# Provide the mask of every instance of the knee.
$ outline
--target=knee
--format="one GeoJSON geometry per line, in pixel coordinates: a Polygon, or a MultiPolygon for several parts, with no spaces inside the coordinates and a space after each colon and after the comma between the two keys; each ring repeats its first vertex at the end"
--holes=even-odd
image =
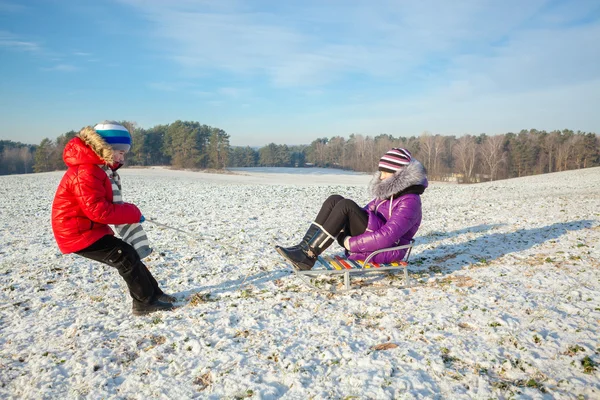
{"type": "Polygon", "coordinates": [[[340,195],[336,194],[329,196],[325,202],[332,205],[336,205],[339,202],[344,200],[344,197],[340,195]]]}
{"type": "Polygon", "coordinates": [[[345,198],[341,200],[336,204],[336,207],[340,207],[340,209],[346,210],[350,210],[353,206],[354,205],[354,201],[345,198]]]}

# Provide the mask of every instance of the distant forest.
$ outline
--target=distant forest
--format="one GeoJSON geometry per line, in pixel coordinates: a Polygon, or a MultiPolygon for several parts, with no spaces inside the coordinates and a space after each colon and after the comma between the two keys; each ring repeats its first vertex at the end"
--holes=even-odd
{"type": "MultiPolygon", "coordinates": [[[[465,135],[460,137],[436,135],[426,132],[416,136],[396,138],[384,133],[374,137],[352,134],[347,138],[338,136],[316,139],[311,144],[291,146],[272,143],[260,148],[230,146],[229,135],[223,130],[191,121],[180,121],[147,129],[139,128],[135,122],[122,121],[132,134],[133,146],[126,159],[127,164],[139,166],[169,165],[175,168],[194,169],[219,169],[241,167],[305,167],[314,166],[346,169],[365,172],[376,171],[379,158],[392,147],[405,147],[426,167],[431,180],[450,180],[462,183],[470,183],[591,167],[600,165],[600,138],[594,133],[568,130],[540,131],[534,129],[497,135],[465,135]]],[[[46,138],[38,145],[29,145],[4,140],[0,140],[0,175],[66,170],[62,157],[64,145],[76,135],[77,131],[68,131],[54,140],[46,138]]]]}

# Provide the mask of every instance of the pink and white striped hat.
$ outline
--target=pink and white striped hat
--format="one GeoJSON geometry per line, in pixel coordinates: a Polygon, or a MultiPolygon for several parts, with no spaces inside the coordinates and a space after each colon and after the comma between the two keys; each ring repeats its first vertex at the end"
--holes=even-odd
{"type": "Polygon", "coordinates": [[[406,166],[410,163],[412,158],[411,154],[408,150],[401,148],[393,148],[386,153],[386,154],[382,156],[379,162],[379,171],[383,171],[391,173],[394,173],[406,166]]]}

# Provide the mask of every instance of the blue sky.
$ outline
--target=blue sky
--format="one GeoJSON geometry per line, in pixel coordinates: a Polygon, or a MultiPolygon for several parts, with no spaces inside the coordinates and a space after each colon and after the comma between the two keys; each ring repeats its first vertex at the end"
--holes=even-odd
{"type": "Polygon", "coordinates": [[[233,145],[261,146],[271,142],[291,144],[309,143],[317,137],[347,136],[353,133],[372,135],[387,133],[396,136],[418,135],[424,131],[442,135],[495,134],[527,128],[584,130],[600,133],[600,1],[565,1],[553,0],[419,0],[218,1],[198,0],[49,0],[27,1],[0,0],[0,138],[33,144],[105,119],[132,120],[144,128],[181,120],[193,120],[227,130],[233,145]]]}

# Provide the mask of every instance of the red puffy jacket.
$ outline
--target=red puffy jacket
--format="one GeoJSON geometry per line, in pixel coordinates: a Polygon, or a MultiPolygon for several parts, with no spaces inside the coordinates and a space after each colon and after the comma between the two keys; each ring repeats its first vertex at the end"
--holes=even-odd
{"type": "Polygon", "coordinates": [[[106,235],[115,235],[108,225],[127,224],[139,222],[142,214],[137,206],[128,203],[114,204],[111,182],[106,173],[100,166],[106,164],[97,154],[78,137],[74,137],[65,147],[63,154],[63,159],[68,168],[59,185],[52,206],[52,229],[59,248],[64,253],[70,253],[82,250],[106,235]]]}

